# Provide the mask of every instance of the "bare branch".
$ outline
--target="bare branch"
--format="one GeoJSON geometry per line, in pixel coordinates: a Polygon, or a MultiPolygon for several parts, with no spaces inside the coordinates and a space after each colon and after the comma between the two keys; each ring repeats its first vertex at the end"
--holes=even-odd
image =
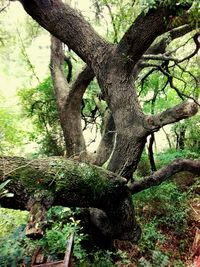
{"type": "Polygon", "coordinates": [[[195,55],[197,54],[200,48],[200,43],[198,39],[200,35],[200,32],[199,32],[195,34],[193,38],[194,42],[196,46],[195,50],[189,55],[182,59],[178,60],[177,64],[178,63],[181,63],[182,62],[190,59],[195,55]]]}
{"type": "Polygon", "coordinates": [[[172,60],[170,61],[178,62],[178,59],[174,57],[171,57],[167,54],[169,53],[164,53],[166,54],[155,54],[157,55],[151,54],[146,54],[142,56],[142,59],[145,60],[158,60],[167,61],[172,60]]]}
{"type": "Polygon", "coordinates": [[[150,131],[150,132],[155,131],[157,131],[162,127],[168,124],[174,123],[186,118],[188,118],[196,114],[198,110],[198,106],[192,101],[185,101],[180,104],[168,109],[161,113],[153,116],[147,116],[147,124],[150,131]]]}
{"type": "Polygon", "coordinates": [[[195,55],[197,54],[200,48],[200,43],[198,39],[198,38],[200,34],[198,33],[196,33],[193,38],[194,42],[195,42],[196,46],[195,50],[189,55],[181,59],[179,59],[174,57],[168,56],[173,52],[167,52],[163,54],[146,54],[142,56],[142,59],[145,60],[154,60],[169,61],[173,61],[175,65],[182,62],[190,59],[195,55]]]}
{"type": "Polygon", "coordinates": [[[200,175],[200,160],[180,159],[175,159],[170,165],[166,166],[155,172],[151,175],[147,177],[146,177],[140,181],[135,182],[129,185],[129,188],[133,194],[134,194],[149,188],[153,186],[156,186],[160,184],[169,178],[173,175],[179,172],[186,171],[188,171],[197,175],[200,175]]]}
{"type": "MultiPolygon", "coordinates": [[[[185,84],[184,89],[185,89],[187,85],[187,82],[181,78],[177,76],[175,76],[171,74],[169,69],[173,67],[172,66],[168,66],[169,62],[166,60],[165,64],[159,64],[161,65],[149,63],[142,63],[142,67],[152,67],[152,69],[146,74],[144,76],[141,80],[141,87],[142,87],[139,93],[139,97],[141,93],[142,93],[145,80],[154,72],[157,71],[159,71],[167,77],[167,81],[163,87],[160,91],[164,91],[164,90],[168,84],[169,84],[172,89],[174,89],[177,94],[181,100],[190,99],[194,101],[194,103],[200,106],[200,105],[197,98],[195,97],[193,97],[184,93],[176,87],[173,80],[174,80],[174,78],[180,81],[185,84]],[[164,68],[165,66],[166,70],[164,68]]],[[[184,72],[188,73],[194,80],[196,84],[196,88],[198,85],[198,81],[196,77],[189,71],[180,66],[180,64],[176,63],[176,66],[182,70],[184,72]]]]}
{"type": "MultiPolygon", "coordinates": [[[[163,38],[158,42],[155,41],[145,53],[146,57],[149,54],[153,55],[164,54],[166,53],[166,49],[170,42],[175,39],[183,36],[192,30],[192,27],[189,25],[185,25],[181,26],[171,30],[163,35],[163,38]]],[[[147,62],[141,59],[136,65],[133,71],[133,77],[136,79],[138,75],[141,70],[142,69],[149,66],[147,62]]],[[[172,53],[170,52],[165,55],[168,56],[172,53]]],[[[174,51],[173,51],[172,52],[176,52],[174,51]]]]}

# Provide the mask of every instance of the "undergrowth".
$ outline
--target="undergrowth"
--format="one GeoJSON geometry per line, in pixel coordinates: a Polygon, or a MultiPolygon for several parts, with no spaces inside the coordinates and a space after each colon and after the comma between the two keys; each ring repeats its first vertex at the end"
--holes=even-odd
{"type": "MultiPolygon", "coordinates": [[[[143,191],[134,195],[133,198],[137,219],[142,229],[142,235],[138,244],[124,246],[124,249],[117,248],[115,252],[112,251],[95,249],[89,254],[82,246],[83,241],[88,239],[84,233],[80,221],[76,219],[80,209],[72,210],[68,208],[58,207],[54,207],[49,210],[47,218],[47,227],[45,233],[45,237],[38,241],[31,240],[25,237],[24,232],[27,214],[23,213],[18,214],[0,208],[1,219],[0,220],[0,266],[5,267],[11,267],[23,265],[30,266],[32,256],[37,247],[42,247],[45,256],[51,256],[52,260],[58,260],[63,259],[66,248],[67,240],[71,232],[75,233],[75,243],[73,253],[74,260],[77,267],[108,267],[117,266],[121,267],[125,266],[144,267],[184,267],[183,259],[185,252],[189,250],[188,243],[188,236],[190,229],[188,223],[189,199],[195,195],[199,196],[199,179],[192,180],[193,184],[185,187],[181,186],[181,182],[174,178],[162,184],[143,191]]],[[[181,155],[177,152],[170,151],[163,157],[161,154],[156,157],[157,166],[162,167],[181,155]]],[[[196,154],[186,151],[180,156],[196,158],[196,154]]],[[[141,169],[146,166],[147,158],[143,156],[144,161],[141,165],[141,169]]],[[[139,174],[148,174],[149,170],[137,172],[139,174]]],[[[184,179],[185,173],[179,175],[179,178],[184,179]]]]}

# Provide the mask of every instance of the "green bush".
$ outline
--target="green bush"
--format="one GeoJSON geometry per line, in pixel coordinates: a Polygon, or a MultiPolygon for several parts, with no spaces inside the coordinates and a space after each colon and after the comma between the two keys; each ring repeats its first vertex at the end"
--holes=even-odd
{"type": "Polygon", "coordinates": [[[54,91],[52,82],[51,77],[47,77],[44,81],[34,88],[27,88],[21,89],[18,93],[23,110],[24,115],[28,118],[30,118],[33,125],[33,129],[29,134],[30,141],[36,141],[39,145],[39,154],[50,156],[58,156],[63,155],[64,151],[64,146],[62,132],[61,127],[59,124],[59,119],[54,91]]]}
{"type": "Polygon", "coordinates": [[[0,238],[7,238],[7,236],[11,235],[19,226],[26,223],[27,219],[28,212],[24,211],[14,210],[10,209],[0,208],[0,238]]]}
{"type": "Polygon", "coordinates": [[[139,176],[137,177],[142,177],[146,176],[150,174],[150,165],[148,156],[145,151],[142,155],[140,161],[138,165],[136,173],[133,175],[139,176]]]}
{"type": "Polygon", "coordinates": [[[181,150],[176,150],[175,148],[173,149],[169,149],[161,153],[158,153],[155,158],[157,167],[158,169],[169,164],[170,163],[174,160],[180,158],[185,159],[183,158],[196,159],[200,158],[198,153],[187,149],[181,150]]]}
{"type": "Polygon", "coordinates": [[[152,254],[152,260],[146,260],[143,256],[139,261],[138,267],[165,267],[169,266],[169,257],[161,252],[156,250],[154,250],[152,254]]]}
{"type": "Polygon", "coordinates": [[[134,199],[136,210],[141,219],[142,223],[144,224],[144,228],[148,226],[148,222],[146,225],[146,221],[152,220],[153,217],[157,221],[158,226],[167,228],[171,230],[176,234],[183,234],[187,226],[187,214],[188,208],[187,197],[187,193],[181,192],[178,188],[176,184],[172,182],[166,182],[159,186],[153,187],[139,193],[134,196],[134,199]]]}
{"type": "Polygon", "coordinates": [[[142,252],[143,251],[150,250],[154,248],[157,242],[161,243],[160,244],[164,243],[166,239],[164,235],[158,230],[158,223],[154,218],[151,222],[147,223],[144,224],[142,228],[142,236],[140,241],[139,242],[139,246],[142,252]]]}
{"type": "Polygon", "coordinates": [[[45,236],[40,240],[36,240],[36,241],[28,239],[25,235],[25,226],[23,225],[16,229],[16,226],[26,221],[25,218],[27,218],[27,213],[16,216],[19,212],[13,211],[9,217],[9,213],[11,212],[5,209],[0,209],[1,215],[1,222],[4,222],[0,226],[3,234],[1,235],[0,242],[0,266],[8,267],[12,266],[16,266],[20,262],[26,261],[31,258],[36,248],[42,247],[43,251],[46,255],[52,255],[56,258],[63,258],[66,248],[68,238],[71,233],[75,233],[74,247],[73,254],[75,258],[79,261],[83,260],[86,256],[86,252],[81,246],[81,241],[86,238],[81,231],[80,221],[74,220],[74,216],[77,211],[73,212],[67,208],[58,207],[54,207],[50,209],[47,217],[47,221],[48,227],[45,232],[45,236]],[[14,214],[18,221],[12,220],[14,214]],[[15,228],[14,233],[10,234],[15,228]]]}
{"type": "Polygon", "coordinates": [[[31,262],[31,255],[27,255],[25,252],[23,245],[25,244],[25,240],[26,238],[24,233],[25,225],[22,225],[16,229],[14,233],[8,236],[0,238],[0,266],[5,267],[15,267],[19,265],[19,264],[23,262],[27,264],[31,262]]]}

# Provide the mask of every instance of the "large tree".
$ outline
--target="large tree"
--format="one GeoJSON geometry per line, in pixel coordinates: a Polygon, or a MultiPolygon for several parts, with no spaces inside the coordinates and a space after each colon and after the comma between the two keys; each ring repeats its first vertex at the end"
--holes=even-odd
{"type": "Polygon", "coordinates": [[[177,59],[165,49],[171,41],[191,31],[195,46],[193,52],[185,57],[185,61],[196,54],[200,47],[198,30],[191,24],[189,16],[193,5],[189,2],[165,1],[155,1],[154,5],[142,12],[134,21],[117,44],[111,44],[98,35],[91,26],[78,11],[59,0],[20,0],[24,8],[29,15],[52,34],[51,57],[51,72],[53,80],[60,120],[66,145],[67,157],[78,160],[79,163],[74,163],[65,159],[51,159],[27,161],[19,158],[5,158],[1,160],[0,168],[2,173],[2,178],[11,178],[10,188],[15,194],[14,201],[10,202],[5,199],[1,201],[3,206],[25,208],[27,203],[31,212],[40,214],[31,216],[27,232],[31,234],[41,234],[41,229],[37,227],[43,219],[46,211],[51,205],[61,204],[65,206],[73,206],[90,207],[90,219],[103,235],[112,240],[116,238],[135,241],[140,237],[140,229],[135,221],[132,195],[153,185],[157,185],[175,173],[187,170],[200,175],[200,161],[184,160],[178,160],[146,177],[139,182],[134,181],[134,173],[140,160],[147,138],[163,126],[195,115],[198,110],[197,98],[191,97],[190,101],[185,100],[174,106],[158,114],[146,115],[141,107],[137,94],[135,82],[140,72],[147,66],[155,68],[165,74],[173,88],[173,81],[169,69],[169,62],[176,64],[183,62],[183,58],[177,59]],[[95,76],[109,109],[104,119],[104,130],[102,134],[102,139],[96,153],[90,156],[87,151],[81,125],[81,105],[84,92],[95,76]],[[87,64],[74,82],[70,84],[65,75],[63,67],[66,58],[63,51],[62,42],[72,50],[87,64]],[[94,165],[102,166],[108,160],[107,171],[94,165]],[[152,64],[150,60],[158,60],[159,64],[152,64]]]}

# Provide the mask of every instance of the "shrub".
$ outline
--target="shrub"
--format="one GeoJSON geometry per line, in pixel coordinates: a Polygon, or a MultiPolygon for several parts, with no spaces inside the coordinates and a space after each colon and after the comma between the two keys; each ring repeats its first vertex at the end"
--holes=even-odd
{"type": "Polygon", "coordinates": [[[154,250],[152,254],[152,259],[148,261],[143,257],[140,259],[138,263],[139,263],[138,267],[165,267],[169,266],[169,257],[161,252],[156,250],[154,250]]]}
{"type": "Polygon", "coordinates": [[[187,201],[187,193],[180,191],[175,183],[171,181],[172,182],[166,182],[159,186],[154,187],[146,190],[139,193],[134,196],[134,200],[136,208],[137,213],[143,226],[141,227],[144,229],[149,226],[156,228],[155,221],[159,227],[164,227],[169,229],[176,234],[181,235],[186,230],[187,222],[187,212],[189,208],[187,201]],[[151,223],[148,222],[151,220],[151,223]]]}

